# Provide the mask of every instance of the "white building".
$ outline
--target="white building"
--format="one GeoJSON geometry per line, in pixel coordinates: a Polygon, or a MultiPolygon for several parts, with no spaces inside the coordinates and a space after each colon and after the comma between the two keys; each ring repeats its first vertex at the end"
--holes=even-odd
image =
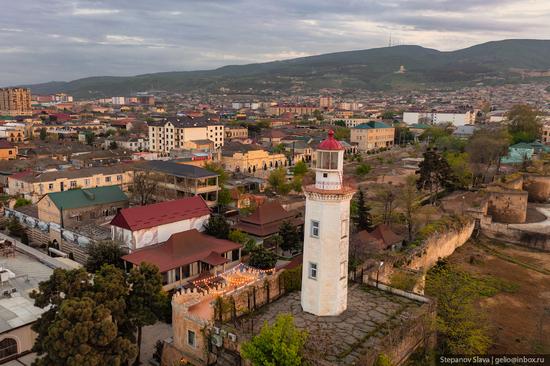
{"type": "Polygon", "coordinates": [[[346,127],[349,128],[353,128],[365,123],[366,123],[372,120],[372,118],[366,117],[331,117],[330,120],[332,124],[333,124],[338,121],[342,121],[344,122],[346,127]]]}
{"type": "Polygon", "coordinates": [[[111,103],[114,105],[125,105],[126,103],[126,98],[124,97],[120,96],[118,97],[112,97],[111,99],[111,103]]]}
{"type": "Polygon", "coordinates": [[[428,123],[435,124],[446,123],[450,123],[455,126],[461,126],[469,124],[474,124],[476,115],[474,111],[470,110],[465,112],[438,112],[434,111],[430,112],[403,112],[403,122],[409,125],[421,123],[425,124],[428,123]]]}
{"type": "Polygon", "coordinates": [[[316,153],[316,177],[315,184],[304,188],[306,199],[306,211],[305,216],[301,303],[303,310],[318,316],[336,316],[347,309],[347,296],[350,212],[350,202],[355,190],[343,185],[343,164],[344,148],[334,137],[334,132],[330,130],[328,138],[320,144],[316,153]]]}
{"type": "Polygon", "coordinates": [[[210,210],[204,200],[199,196],[192,197],[149,205],[132,207],[120,210],[111,222],[111,231],[112,239],[121,242],[131,251],[164,242],[169,239],[172,234],[194,229],[202,231],[204,225],[210,216],[210,210]]]}
{"type": "Polygon", "coordinates": [[[167,118],[160,121],[152,122],[148,124],[149,140],[149,151],[168,153],[173,149],[184,148],[185,143],[189,141],[204,140],[209,140],[213,142],[216,149],[224,146],[224,126],[218,123],[202,117],[194,118],[185,116],[183,117],[167,118]]]}

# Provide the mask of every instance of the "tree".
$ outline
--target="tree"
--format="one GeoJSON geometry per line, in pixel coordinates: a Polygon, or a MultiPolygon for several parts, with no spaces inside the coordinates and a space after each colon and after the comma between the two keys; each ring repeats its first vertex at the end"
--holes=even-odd
{"type": "Polygon", "coordinates": [[[168,296],[162,289],[162,279],[158,267],[147,263],[141,263],[138,267],[134,267],[130,272],[128,280],[130,291],[127,302],[128,306],[128,313],[131,318],[132,323],[137,327],[138,334],[137,339],[137,346],[138,350],[135,365],[140,365],[140,353],[142,337],[142,327],[148,325],[152,325],[163,317],[158,314],[163,314],[164,308],[168,302],[168,296]]]}
{"type": "Polygon", "coordinates": [[[204,168],[218,174],[218,183],[222,188],[224,185],[227,181],[229,177],[227,173],[220,164],[212,162],[213,163],[209,163],[205,164],[204,168]]]}
{"type": "Polygon", "coordinates": [[[303,359],[303,348],[307,339],[307,332],[300,330],[295,327],[293,317],[289,314],[279,314],[276,319],[273,325],[270,326],[266,321],[263,326],[258,335],[254,336],[251,340],[244,343],[241,348],[241,356],[245,359],[249,360],[253,365],[262,366],[273,366],[277,365],[292,366],[297,366],[302,365],[303,359]]]}
{"type": "Polygon", "coordinates": [[[476,185],[485,181],[489,172],[493,166],[497,166],[497,174],[499,169],[501,157],[507,154],[509,144],[511,140],[511,136],[506,129],[492,130],[483,129],[475,132],[464,149],[468,153],[469,163],[473,176],[473,184],[476,185]]]}
{"type": "Polygon", "coordinates": [[[124,268],[124,264],[122,258],[123,255],[127,254],[125,249],[123,249],[123,244],[117,241],[109,240],[102,240],[104,241],[91,242],[87,247],[88,258],[85,267],[88,272],[94,273],[100,269],[105,264],[109,264],[122,269],[124,268]]]}
{"type": "Polygon", "coordinates": [[[322,121],[324,117],[323,118],[323,113],[319,110],[314,110],[313,113],[313,117],[317,119],[318,121],[322,121]]]}
{"type": "Polygon", "coordinates": [[[30,200],[23,198],[17,198],[16,202],[15,203],[14,208],[22,207],[23,206],[30,205],[32,202],[30,200]]]}
{"type": "Polygon", "coordinates": [[[247,253],[255,247],[256,247],[256,241],[251,237],[247,234],[238,230],[231,230],[228,236],[228,240],[238,243],[242,245],[243,245],[243,250],[247,253]]]}
{"type": "Polygon", "coordinates": [[[261,245],[258,245],[250,251],[249,265],[253,267],[261,269],[265,269],[265,270],[274,268],[277,260],[276,254],[269,250],[268,250],[261,245]]]}
{"type": "Polygon", "coordinates": [[[397,198],[395,187],[389,184],[385,184],[376,188],[376,200],[382,203],[382,223],[387,224],[391,224],[393,219],[393,212],[395,208],[394,204],[397,198]]]}
{"type": "Polygon", "coordinates": [[[133,186],[133,194],[136,198],[140,205],[146,205],[150,203],[158,186],[158,183],[150,171],[136,171],[134,175],[133,186]]]}
{"type": "Polygon", "coordinates": [[[345,121],[341,120],[338,120],[333,123],[335,126],[346,127],[346,125],[345,121]]]}
{"type": "Polygon", "coordinates": [[[356,169],[356,174],[361,177],[362,177],[367,174],[371,171],[371,166],[368,164],[362,163],[358,165],[356,169]]]}
{"type": "Polygon", "coordinates": [[[289,193],[291,186],[287,182],[286,171],[283,167],[276,169],[271,172],[268,178],[268,182],[271,188],[278,193],[284,195],[289,193]]]}
{"type": "Polygon", "coordinates": [[[46,128],[41,128],[40,131],[40,136],[39,134],[40,140],[45,141],[47,138],[47,132],[46,128]]]}
{"type": "Polygon", "coordinates": [[[438,340],[442,353],[471,355],[476,354],[485,354],[490,344],[490,339],[486,323],[477,310],[475,304],[480,300],[480,284],[477,280],[467,273],[455,269],[444,261],[439,261],[428,273],[426,281],[426,293],[436,298],[438,306],[437,313],[437,320],[438,340]]]}
{"type": "Polygon", "coordinates": [[[349,140],[350,136],[350,129],[345,127],[336,127],[334,132],[334,138],[338,140],[349,140]]]}
{"type": "Polygon", "coordinates": [[[220,239],[228,239],[230,230],[230,225],[225,218],[221,215],[211,215],[207,223],[204,224],[205,233],[220,239]]]}
{"type": "Polygon", "coordinates": [[[539,111],[526,104],[520,104],[512,107],[508,112],[506,116],[509,124],[509,131],[513,139],[513,143],[524,142],[532,142],[541,137],[541,129],[542,125],[539,116],[538,118],[539,111]]]}
{"type": "Polygon", "coordinates": [[[23,227],[15,216],[12,216],[9,220],[7,227],[10,234],[10,235],[20,237],[24,231],[23,227]]]}
{"type": "Polygon", "coordinates": [[[308,171],[308,168],[306,163],[302,161],[298,161],[293,168],[293,172],[295,176],[301,176],[305,175],[308,171]]]}
{"type": "MultiPolygon", "coordinates": [[[[135,339],[134,334],[136,329],[129,320],[126,302],[129,290],[124,271],[109,265],[104,265],[93,277],[82,268],[70,271],[59,269],[55,269],[49,280],[40,283],[38,291],[34,290],[30,296],[35,300],[35,306],[47,309],[33,325],[32,329],[38,334],[33,349],[42,358],[37,360],[36,365],[77,365],[82,364],[69,358],[89,349],[91,355],[100,355],[103,351],[103,364],[121,364],[111,363],[112,357],[118,357],[117,346],[123,354],[127,355],[125,362],[135,357],[136,349],[133,344],[135,339]],[[69,337],[60,343],[58,336],[51,334],[57,324],[64,327],[64,334],[70,335],[64,325],[68,325],[76,331],[80,330],[84,332],[91,327],[95,329],[94,321],[105,323],[112,321],[117,327],[111,328],[110,339],[106,336],[102,338],[106,343],[103,348],[97,345],[95,339],[86,338],[88,334],[83,333],[81,337],[69,337]],[[61,316],[61,309],[65,302],[71,300],[77,301],[80,306],[88,306],[88,313],[94,313],[99,305],[105,307],[109,313],[109,318],[94,318],[87,320],[85,324],[81,325],[78,317],[61,316]],[[79,303],[84,299],[89,299],[93,302],[79,303]],[[54,346],[55,344],[62,344],[64,348],[54,346]],[[115,350],[108,349],[111,344],[115,350]]],[[[101,365],[101,363],[92,363],[83,363],[93,365],[101,365]]]]}
{"type": "Polygon", "coordinates": [[[116,150],[118,147],[118,143],[117,145],[116,141],[111,141],[109,147],[112,150],[116,150]]]}
{"type": "Polygon", "coordinates": [[[279,144],[273,148],[273,152],[279,154],[281,154],[285,152],[286,150],[286,145],[281,143],[279,144]]]}
{"type": "Polygon", "coordinates": [[[288,221],[284,221],[281,225],[279,229],[279,234],[282,239],[281,245],[280,246],[282,250],[286,251],[290,251],[297,250],[301,248],[301,241],[300,234],[295,226],[294,226],[288,221]]]}
{"type": "Polygon", "coordinates": [[[41,348],[46,352],[44,356],[33,361],[33,366],[44,366],[113,365],[122,365],[133,359],[137,353],[136,348],[130,341],[119,334],[117,324],[110,311],[105,305],[99,303],[88,297],[68,299],[62,302],[57,313],[41,338],[41,348]]]}
{"type": "Polygon", "coordinates": [[[359,230],[366,230],[371,231],[373,228],[372,216],[370,212],[370,207],[366,204],[365,197],[363,190],[359,189],[359,193],[358,193],[356,209],[357,213],[356,219],[356,223],[359,230]]]}
{"type": "Polygon", "coordinates": [[[468,153],[448,152],[444,154],[444,157],[447,161],[456,180],[457,186],[462,189],[468,189],[472,186],[473,182],[473,174],[469,164],[469,160],[470,158],[468,153]]]}
{"type": "Polygon", "coordinates": [[[86,131],[85,134],[85,140],[87,145],[92,145],[95,139],[95,135],[94,133],[90,131],[86,131]]]}
{"type": "Polygon", "coordinates": [[[222,187],[218,193],[218,205],[223,208],[227,206],[233,201],[231,195],[231,193],[228,188],[222,187]]]}
{"type": "Polygon", "coordinates": [[[413,175],[406,176],[405,184],[402,188],[401,186],[398,193],[398,199],[400,204],[403,211],[403,214],[407,228],[408,238],[409,242],[413,240],[413,229],[414,225],[415,213],[421,205],[420,200],[420,195],[417,189],[417,177],[413,175]]]}
{"type": "Polygon", "coordinates": [[[383,120],[393,120],[394,116],[394,111],[388,110],[387,110],[383,112],[381,116],[383,120]]]}
{"type": "Polygon", "coordinates": [[[436,148],[428,148],[423,155],[424,159],[419,165],[417,185],[418,189],[423,190],[429,190],[432,203],[435,203],[435,195],[440,189],[452,187],[455,182],[451,169],[448,163],[439,153],[436,148]]]}

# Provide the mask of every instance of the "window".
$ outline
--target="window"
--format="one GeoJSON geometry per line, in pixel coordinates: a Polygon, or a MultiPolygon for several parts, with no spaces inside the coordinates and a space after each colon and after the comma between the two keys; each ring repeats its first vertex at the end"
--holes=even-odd
{"type": "Polygon", "coordinates": [[[341,223],[341,238],[346,238],[348,235],[348,221],[347,219],[343,219],[341,223]]]}
{"type": "Polygon", "coordinates": [[[193,346],[191,347],[196,347],[196,335],[194,331],[190,330],[188,330],[187,335],[187,341],[188,345],[193,346]]]}
{"type": "Polygon", "coordinates": [[[318,264],[310,262],[309,264],[309,268],[308,275],[309,273],[309,278],[313,279],[317,279],[318,270],[317,265],[318,264]]]}
{"type": "Polygon", "coordinates": [[[76,188],[77,186],[77,182],[75,181],[71,181],[70,183],[70,187],[72,188],[76,188]]]}
{"type": "Polygon", "coordinates": [[[347,261],[342,261],[340,265],[340,280],[345,279],[347,276],[347,261]]]}
{"type": "Polygon", "coordinates": [[[122,175],[117,175],[117,177],[116,177],[118,182],[121,182],[122,180],[122,175]]]}
{"type": "Polygon", "coordinates": [[[84,182],[85,186],[89,186],[90,184],[90,178],[89,180],[88,178],[84,180],[84,182]]]}
{"type": "Polygon", "coordinates": [[[54,184],[52,183],[51,183],[48,185],[48,189],[51,190],[55,189],[54,188],[54,184]]]}
{"type": "Polygon", "coordinates": [[[317,238],[319,237],[320,225],[318,221],[312,220],[311,221],[311,230],[310,235],[313,237],[317,238]]]}
{"type": "Polygon", "coordinates": [[[6,338],[1,341],[0,342],[0,359],[3,359],[12,355],[14,355],[18,353],[17,344],[16,340],[12,338],[6,338]]]}
{"type": "Polygon", "coordinates": [[[107,183],[111,182],[111,177],[109,176],[107,177],[105,177],[105,182],[107,182],[107,183]]]}

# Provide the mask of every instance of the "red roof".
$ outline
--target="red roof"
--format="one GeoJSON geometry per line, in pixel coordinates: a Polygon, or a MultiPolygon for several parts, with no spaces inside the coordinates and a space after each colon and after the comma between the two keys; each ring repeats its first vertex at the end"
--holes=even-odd
{"type": "Polygon", "coordinates": [[[215,238],[199,232],[195,229],[174,234],[165,242],[144,248],[122,257],[123,260],[138,265],[144,262],[156,265],[162,273],[172,269],[199,261],[216,266],[227,262],[228,260],[221,255],[227,252],[241,248],[240,244],[228,240],[215,238]]]}
{"type": "Polygon", "coordinates": [[[0,139],[0,148],[5,149],[5,148],[9,149],[14,147],[15,146],[8,141],[4,139],[0,139]]]}
{"type": "Polygon", "coordinates": [[[344,148],[340,143],[339,141],[334,138],[334,132],[335,131],[331,130],[328,133],[328,138],[319,144],[318,149],[321,150],[344,150],[344,148]]]}
{"type": "Polygon", "coordinates": [[[263,237],[268,236],[278,232],[281,225],[284,221],[288,221],[295,226],[303,225],[303,219],[295,217],[295,213],[289,212],[284,209],[281,204],[275,201],[270,201],[259,206],[252,214],[240,218],[240,222],[235,227],[239,230],[256,236],[263,237]]]}
{"type": "Polygon", "coordinates": [[[195,196],[187,198],[159,203],[150,205],[128,208],[120,210],[110,223],[112,225],[134,231],[198,217],[210,214],[210,210],[204,200],[199,196],[195,196]]]}

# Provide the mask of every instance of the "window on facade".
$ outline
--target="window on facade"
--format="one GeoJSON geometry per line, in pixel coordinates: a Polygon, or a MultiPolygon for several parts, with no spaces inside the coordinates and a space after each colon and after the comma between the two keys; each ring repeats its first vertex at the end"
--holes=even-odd
{"type": "Polygon", "coordinates": [[[341,221],[341,236],[342,238],[346,238],[348,235],[348,220],[346,219],[341,221]]]}
{"type": "Polygon", "coordinates": [[[345,279],[347,276],[347,261],[342,261],[340,265],[340,279],[345,279]]]}
{"type": "Polygon", "coordinates": [[[107,177],[105,177],[105,182],[107,182],[107,183],[111,182],[111,177],[109,176],[107,177]]]}
{"type": "Polygon", "coordinates": [[[317,168],[324,169],[337,169],[338,167],[338,152],[332,152],[321,151],[317,152],[317,168]]]}
{"type": "Polygon", "coordinates": [[[234,261],[238,260],[239,258],[239,249],[236,249],[232,251],[231,256],[231,260],[234,261]]]}
{"type": "Polygon", "coordinates": [[[6,338],[1,341],[0,342],[0,359],[3,359],[12,355],[14,355],[18,353],[17,344],[16,340],[12,338],[6,338]]]}
{"type": "Polygon", "coordinates": [[[85,179],[84,182],[86,186],[89,186],[90,184],[90,179],[85,179]]]}
{"type": "Polygon", "coordinates": [[[75,181],[71,181],[70,183],[70,187],[72,188],[76,188],[77,186],[77,182],[75,181]]]}
{"type": "Polygon", "coordinates": [[[48,185],[48,189],[51,190],[55,189],[54,188],[54,184],[52,183],[51,183],[48,185]]]}
{"type": "Polygon", "coordinates": [[[182,273],[182,278],[185,278],[190,277],[191,272],[190,269],[190,265],[186,265],[181,267],[182,273]]]}
{"type": "Polygon", "coordinates": [[[317,279],[318,271],[317,264],[315,263],[310,262],[309,264],[309,268],[308,275],[309,273],[309,278],[313,279],[317,279]]]}
{"type": "Polygon", "coordinates": [[[175,274],[175,281],[180,281],[181,277],[181,268],[179,267],[174,270],[175,274]]]}
{"type": "Polygon", "coordinates": [[[122,175],[117,175],[117,177],[116,177],[118,182],[121,182],[122,180],[122,175]]]}
{"type": "Polygon", "coordinates": [[[194,331],[190,330],[188,330],[187,335],[187,342],[189,346],[196,347],[196,335],[194,331]]]}
{"type": "Polygon", "coordinates": [[[164,285],[168,284],[168,272],[163,272],[161,273],[162,277],[162,284],[164,285]]]}
{"type": "Polygon", "coordinates": [[[311,230],[310,235],[317,238],[319,237],[320,225],[319,221],[311,220],[311,230]]]}

